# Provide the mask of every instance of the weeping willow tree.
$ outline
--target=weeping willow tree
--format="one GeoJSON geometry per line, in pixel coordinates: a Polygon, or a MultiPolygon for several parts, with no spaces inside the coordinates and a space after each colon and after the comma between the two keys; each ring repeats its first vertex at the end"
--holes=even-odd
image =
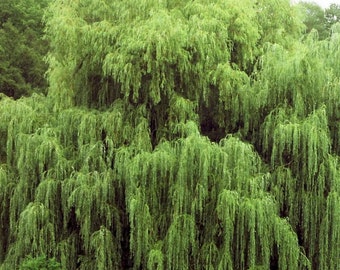
{"type": "Polygon", "coordinates": [[[288,1],[263,0],[237,3],[233,0],[195,1],[138,1],[56,0],[51,4],[45,15],[47,37],[50,43],[48,81],[48,97],[36,95],[14,101],[2,94],[0,101],[0,269],[19,269],[27,258],[55,258],[66,269],[336,269],[340,263],[340,225],[339,110],[339,34],[335,31],[328,40],[319,41],[315,33],[299,41],[300,23],[288,1]]]}

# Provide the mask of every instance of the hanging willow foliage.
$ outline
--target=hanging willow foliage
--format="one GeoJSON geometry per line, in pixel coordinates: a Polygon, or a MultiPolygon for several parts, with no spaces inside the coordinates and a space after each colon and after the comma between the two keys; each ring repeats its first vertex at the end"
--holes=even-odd
{"type": "Polygon", "coordinates": [[[49,256],[54,256],[56,248],[56,243],[55,226],[52,221],[49,209],[39,203],[29,203],[25,209],[20,214],[17,227],[15,228],[16,240],[16,245],[11,247],[9,251],[9,255],[6,259],[5,264],[12,265],[17,269],[19,260],[30,254],[33,256],[38,256],[41,254],[46,254],[49,256]]]}
{"type": "MultiPolygon", "coordinates": [[[[228,102],[226,92],[235,84],[244,80],[245,74],[238,69],[250,72],[265,42],[272,41],[282,43],[272,31],[281,31],[282,25],[290,30],[286,36],[297,33],[299,23],[293,19],[287,23],[286,18],[293,14],[288,1],[279,2],[271,0],[259,1],[255,7],[253,1],[246,1],[240,6],[231,1],[184,1],[176,2],[147,0],[138,2],[138,9],[133,8],[136,4],[134,0],[121,2],[117,1],[86,1],[69,2],[56,1],[50,8],[47,18],[47,33],[50,40],[52,49],[48,58],[50,66],[49,76],[50,80],[50,94],[55,100],[55,108],[77,104],[95,106],[107,105],[119,98],[135,103],[145,103],[155,105],[163,101],[162,108],[166,108],[174,93],[180,93],[186,98],[197,101],[201,99],[206,103],[217,102],[216,97],[220,96],[222,108],[228,102]],[[216,89],[212,87],[220,78],[219,74],[225,76],[224,81],[231,79],[230,87],[223,87],[216,89]],[[267,12],[276,19],[272,26],[264,25],[263,17],[267,12]],[[216,95],[215,90],[222,93],[216,95]]],[[[234,129],[242,111],[230,111],[234,129]]],[[[216,117],[219,125],[223,126],[220,120],[223,114],[222,109],[216,117]]],[[[237,95],[231,109],[240,106],[237,95]]],[[[164,110],[156,113],[162,118],[167,116],[164,110]]],[[[223,119],[224,124],[231,119],[223,119]]],[[[210,104],[211,108],[217,104],[210,104]]]]}
{"type": "Polygon", "coordinates": [[[112,269],[112,270],[116,269],[120,269],[119,260],[119,256],[118,258],[119,253],[117,240],[113,236],[110,230],[106,229],[105,227],[101,227],[98,231],[94,232],[91,237],[91,244],[93,251],[95,254],[95,269],[108,269],[106,270],[112,269]]]}
{"type": "Polygon", "coordinates": [[[0,249],[0,259],[2,262],[5,258],[8,251],[8,244],[10,240],[10,236],[9,234],[8,227],[10,219],[10,199],[12,195],[15,188],[16,182],[12,180],[12,178],[5,166],[0,166],[0,188],[1,192],[0,197],[0,211],[1,215],[0,216],[0,228],[1,232],[0,241],[1,248],[0,249]]]}
{"type": "Polygon", "coordinates": [[[340,263],[339,193],[340,189],[339,145],[339,35],[335,32],[328,40],[318,41],[313,33],[304,40],[296,40],[301,25],[288,1],[266,0],[256,1],[214,0],[182,1],[134,0],[120,1],[98,0],[55,0],[46,11],[46,35],[50,43],[48,79],[50,83],[48,97],[36,95],[15,101],[1,94],[0,101],[0,269],[16,269],[27,255],[56,257],[64,269],[74,270],[111,269],[322,269],[336,269],[340,263]]]}

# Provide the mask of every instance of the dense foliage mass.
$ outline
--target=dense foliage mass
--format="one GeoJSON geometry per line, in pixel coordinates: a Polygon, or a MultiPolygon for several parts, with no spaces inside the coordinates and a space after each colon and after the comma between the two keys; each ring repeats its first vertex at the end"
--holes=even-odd
{"type": "Polygon", "coordinates": [[[44,27],[42,21],[44,10],[50,0],[1,0],[0,5],[0,92],[12,97],[16,98],[36,92],[44,93],[47,85],[45,75],[47,68],[46,64],[43,59],[48,49],[46,40],[43,40],[43,31],[44,27]]]}
{"type": "Polygon", "coordinates": [[[26,269],[31,265],[45,264],[57,270],[59,261],[63,269],[75,270],[114,269],[336,269],[340,264],[340,170],[339,166],[340,144],[340,39],[339,26],[335,24],[329,37],[321,41],[313,30],[308,37],[300,39],[303,27],[295,8],[288,1],[264,0],[255,1],[215,0],[177,1],[155,0],[54,0],[46,12],[46,33],[50,48],[47,58],[49,88],[47,97],[38,94],[16,100],[0,95],[0,269],[26,269]]]}

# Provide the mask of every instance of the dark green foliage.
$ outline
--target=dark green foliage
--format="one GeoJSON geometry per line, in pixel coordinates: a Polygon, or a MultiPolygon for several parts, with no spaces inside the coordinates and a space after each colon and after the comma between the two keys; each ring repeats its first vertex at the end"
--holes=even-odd
{"type": "Polygon", "coordinates": [[[301,13],[303,20],[303,21],[306,26],[306,33],[309,34],[313,29],[317,31],[319,39],[322,40],[330,36],[330,24],[327,24],[326,14],[324,10],[317,4],[312,2],[298,2],[298,7],[301,13]]]}
{"type": "Polygon", "coordinates": [[[17,0],[12,1],[4,0],[0,4],[0,92],[12,97],[17,98],[29,95],[35,92],[46,93],[47,84],[45,78],[45,74],[47,67],[43,59],[48,50],[47,41],[43,39],[43,25],[42,21],[44,10],[47,6],[49,0],[40,1],[30,0],[31,1],[17,0]]]}
{"type": "Polygon", "coordinates": [[[337,23],[340,22],[340,5],[336,4],[331,4],[325,11],[325,16],[327,25],[330,30],[332,26],[333,25],[337,23]]]}
{"type": "Polygon", "coordinates": [[[334,27],[340,20],[340,5],[336,4],[332,4],[327,8],[325,10],[321,8],[318,4],[311,2],[306,2],[302,1],[297,4],[297,6],[302,16],[302,20],[306,27],[306,33],[309,34],[312,30],[317,31],[318,37],[321,40],[329,38],[334,31],[334,27]]]}

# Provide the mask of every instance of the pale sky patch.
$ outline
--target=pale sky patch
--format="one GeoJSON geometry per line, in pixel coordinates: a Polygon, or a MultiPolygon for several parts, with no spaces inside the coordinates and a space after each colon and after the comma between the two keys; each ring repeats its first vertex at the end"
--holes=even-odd
{"type": "Polygon", "coordinates": [[[329,7],[332,3],[340,5],[340,0],[291,0],[292,3],[305,2],[313,2],[317,4],[323,8],[324,9],[329,7]]]}

